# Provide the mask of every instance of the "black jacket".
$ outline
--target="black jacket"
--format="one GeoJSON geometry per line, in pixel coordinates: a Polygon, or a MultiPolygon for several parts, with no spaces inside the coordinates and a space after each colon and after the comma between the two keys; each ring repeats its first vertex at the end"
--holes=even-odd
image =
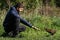
{"type": "Polygon", "coordinates": [[[20,22],[30,27],[32,27],[32,25],[24,19],[22,19],[19,15],[19,13],[14,6],[12,7],[11,7],[7,14],[3,23],[3,26],[9,26],[7,25],[12,26],[19,26],[20,22]]]}

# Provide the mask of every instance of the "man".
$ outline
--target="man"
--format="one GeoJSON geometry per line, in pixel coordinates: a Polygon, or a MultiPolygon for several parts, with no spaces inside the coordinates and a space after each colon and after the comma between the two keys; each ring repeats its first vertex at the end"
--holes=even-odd
{"type": "Polygon", "coordinates": [[[28,22],[24,19],[23,19],[19,16],[19,12],[23,11],[24,7],[22,3],[17,3],[17,4],[10,8],[10,10],[9,10],[3,23],[4,29],[6,34],[9,35],[9,33],[12,33],[11,36],[14,37],[17,35],[18,35],[19,32],[25,31],[26,27],[25,29],[25,26],[18,25],[20,24],[20,22],[26,25],[27,26],[31,27],[29,28],[37,29],[37,30],[39,29],[33,26],[28,22]]]}

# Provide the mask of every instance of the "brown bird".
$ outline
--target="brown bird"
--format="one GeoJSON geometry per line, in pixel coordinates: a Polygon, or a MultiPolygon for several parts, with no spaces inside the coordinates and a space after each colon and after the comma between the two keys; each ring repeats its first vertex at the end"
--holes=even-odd
{"type": "Polygon", "coordinates": [[[56,30],[52,29],[44,28],[46,31],[52,35],[54,35],[56,32],[56,30]]]}

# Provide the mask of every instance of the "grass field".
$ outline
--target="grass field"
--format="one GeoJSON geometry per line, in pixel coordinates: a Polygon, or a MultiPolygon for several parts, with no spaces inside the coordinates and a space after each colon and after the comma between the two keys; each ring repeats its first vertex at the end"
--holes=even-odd
{"type": "MultiPolygon", "coordinates": [[[[31,20],[27,20],[29,21],[35,26],[39,28],[41,30],[39,31],[38,31],[28,27],[26,27],[26,31],[24,32],[18,33],[20,34],[24,36],[25,37],[20,38],[20,37],[11,38],[13,37],[6,37],[0,36],[0,40],[60,40],[60,17],[50,17],[40,16],[36,16],[38,17],[33,17],[33,19],[31,20]],[[51,28],[51,29],[55,29],[57,31],[53,36],[49,34],[49,33],[44,30],[44,27],[51,28]]],[[[4,32],[2,24],[1,22],[0,24],[0,35],[4,32]]],[[[28,19],[27,17],[26,19],[28,19]]],[[[2,22],[1,20],[0,23],[1,21],[2,22]]]]}

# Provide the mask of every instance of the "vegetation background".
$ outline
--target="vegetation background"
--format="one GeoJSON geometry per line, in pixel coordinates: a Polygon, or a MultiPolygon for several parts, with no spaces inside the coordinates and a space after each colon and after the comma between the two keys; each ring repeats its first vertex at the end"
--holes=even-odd
{"type": "Polygon", "coordinates": [[[40,29],[40,31],[37,31],[31,28],[27,27],[25,28],[27,28],[25,32],[23,32],[19,33],[25,37],[20,38],[18,37],[14,38],[8,37],[4,37],[0,36],[0,39],[1,40],[60,40],[60,0],[0,0],[0,35],[4,32],[4,29],[2,24],[6,15],[6,14],[10,7],[14,5],[18,2],[23,2],[23,3],[25,7],[24,11],[20,13],[21,16],[29,22],[40,29]],[[44,27],[47,27],[48,28],[57,30],[56,34],[52,36],[50,34],[44,30],[44,27]]]}

